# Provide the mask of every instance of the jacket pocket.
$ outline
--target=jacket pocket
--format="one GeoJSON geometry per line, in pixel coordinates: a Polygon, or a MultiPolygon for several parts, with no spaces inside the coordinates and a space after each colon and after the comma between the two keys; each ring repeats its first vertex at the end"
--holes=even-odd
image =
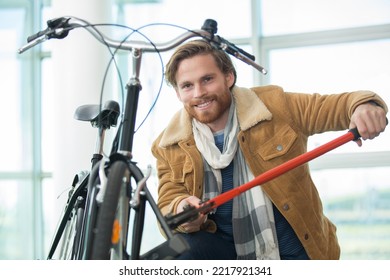
{"type": "Polygon", "coordinates": [[[170,164],[170,166],[172,173],[172,179],[171,177],[172,182],[177,183],[184,183],[185,179],[188,174],[192,172],[193,168],[192,164],[188,161],[184,161],[182,162],[175,162],[174,164],[170,164]]]}
{"type": "Polygon", "coordinates": [[[277,130],[276,130],[273,137],[261,145],[260,150],[259,148],[258,153],[262,158],[263,160],[267,161],[286,154],[290,149],[297,138],[297,134],[289,125],[285,124],[277,130]]]}

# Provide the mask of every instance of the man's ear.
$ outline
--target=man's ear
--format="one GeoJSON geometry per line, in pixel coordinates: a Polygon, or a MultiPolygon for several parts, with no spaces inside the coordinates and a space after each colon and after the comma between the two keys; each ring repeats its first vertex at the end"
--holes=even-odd
{"type": "Polygon", "coordinates": [[[228,86],[229,89],[234,83],[235,78],[233,72],[229,72],[225,77],[226,77],[226,81],[228,86]]]}

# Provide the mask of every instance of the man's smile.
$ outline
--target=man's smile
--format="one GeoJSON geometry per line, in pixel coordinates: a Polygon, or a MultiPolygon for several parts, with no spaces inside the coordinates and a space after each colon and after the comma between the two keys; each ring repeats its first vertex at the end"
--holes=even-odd
{"type": "Polygon", "coordinates": [[[214,100],[210,100],[203,102],[194,106],[197,108],[200,109],[207,109],[209,106],[213,101],[214,100]]]}

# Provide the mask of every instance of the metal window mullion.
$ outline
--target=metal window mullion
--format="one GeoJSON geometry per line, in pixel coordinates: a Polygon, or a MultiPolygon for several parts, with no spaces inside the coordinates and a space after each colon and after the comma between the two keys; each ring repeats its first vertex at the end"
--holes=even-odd
{"type": "MultiPolygon", "coordinates": [[[[271,51],[277,49],[296,48],[303,47],[324,45],[346,43],[364,41],[381,40],[390,38],[390,24],[382,24],[384,25],[369,26],[331,30],[283,35],[261,37],[263,36],[258,35],[256,41],[259,46],[259,57],[263,66],[267,68],[271,51]]],[[[269,77],[268,75],[260,77],[262,85],[270,83],[269,77]]]]}
{"type": "Polygon", "coordinates": [[[361,168],[384,167],[390,167],[390,151],[382,151],[380,152],[375,152],[353,153],[341,153],[327,154],[320,157],[310,162],[310,169],[313,170],[336,169],[347,168],[361,168]]]}
{"type": "MultiPolygon", "coordinates": [[[[251,22],[252,20],[251,44],[253,49],[253,53],[256,58],[256,62],[268,70],[268,64],[267,58],[264,54],[263,48],[262,33],[263,35],[262,27],[262,23],[261,12],[262,8],[261,4],[261,0],[251,0],[251,22]]],[[[266,76],[258,73],[255,69],[253,72],[253,79],[255,84],[260,85],[264,84],[268,80],[266,76]]]]}
{"type": "MultiPolygon", "coordinates": [[[[0,181],[5,180],[3,181],[10,180],[33,180],[34,175],[33,172],[27,171],[21,171],[17,172],[0,172],[0,181]]],[[[44,180],[42,179],[50,178],[53,176],[51,172],[42,172],[41,171],[39,180],[44,180]]]]}
{"type": "MultiPolygon", "coordinates": [[[[24,89],[30,94],[29,98],[30,102],[31,137],[32,157],[31,179],[32,189],[32,217],[33,250],[33,259],[42,259],[44,252],[44,230],[42,198],[42,158],[41,135],[41,51],[39,46],[30,50],[31,55],[26,69],[30,80],[29,89],[24,89]]],[[[41,10],[43,6],[41,0],[32,1],[32,2],[27,13],[29,14],[28,21],[30,28],[26,28],[26,37],[40,29],[41,16],[42,12],[41,10]]]]}
{"type": "Polygon", "coordinates": [[[262,37],[263,46],[268,50],[274,49],[303,47],[312,46],[345,43],[361,41],[365,41],[387,39],[390,37],[390,24],[383,24],[385,25],[368,26],[342,29],[313,32],[283,35],[262,37]]]}

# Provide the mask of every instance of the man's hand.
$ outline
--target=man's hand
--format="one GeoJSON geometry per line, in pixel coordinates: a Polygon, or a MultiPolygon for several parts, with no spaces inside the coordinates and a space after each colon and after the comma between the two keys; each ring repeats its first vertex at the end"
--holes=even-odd
{"type": "MultiPolygon", "coordinates": [[[[183,224],[179,226],[187,233],[195,232],[200,230],[200,226],[207,220],[207,215],[202,214],[200,213],[198,217],[194,220],[189,222],[183,223],[183,224]]],[[[187,197],[189,198],[184,199],[178,204],[177,208],[176,213],[179,213],[183,211],[186,206],[190,205],[196,207],[197,209],[200,205],[201,200],[198,198],[194,196],[187,197]]]]}
{"type": "Polygon", "coordinates": [[[356,141],[358,146],[362,146],[362,140],[372,139],[376,137],[385,130],[386,124],[386,113],[383,108],[372,103],[368,102],[360,105],[356,108],[351,117],[351,121],[349,127],[351,129],[357,127],[358,131],[362,138],[356,141]]]}

